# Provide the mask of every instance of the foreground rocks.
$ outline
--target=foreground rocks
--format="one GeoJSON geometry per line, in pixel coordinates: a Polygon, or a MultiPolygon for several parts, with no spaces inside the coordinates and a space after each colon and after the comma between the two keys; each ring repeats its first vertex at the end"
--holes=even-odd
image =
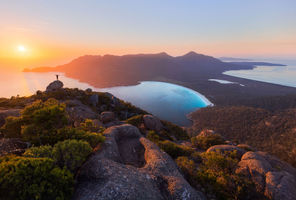
{"type": "Polygon", "coordinates": [[[67,105],[66,110],[70,117],[70,120],[74,122],[81,122],[85,120],[86,119],[96,119],[98,118],[98,114],[95,112],[88,106],[84,104],[80,101],[75,99],[76,100],[69,100],[65,101],[66,105],[67,105]]]}
{"type": "Polygon", "coordinates": [[[115,114],[113,112],[109,111],[104,111],[106,112],[102,112],[100,116],[100,118],[103,123],[107,123],[115,120],[115,114]]]}
{"type": "Polygon", "coordinates": [[[144,115],[143,118],[144,123],[145,127],[149,130],[161,131],[164,128],[160,120],[156,117],[152,115],[144,115]]]}
{"type": "Polygon", "coordinates": [[[47,86],[46,91],[47,92],[51,92],[56,91],[62,89],[64,85],[63,82],[62,82],[58,80],[54,81],[47,86]]]}
{"type": "Polygon", "coordinates": [[[242,156],[241,160],[238,165],[239,166],[235,173],[240,173],[245,175],[249,177],[256,185],[256,189],[267,197],[271,199],[278,200],[296,200],[296,169],[292,167],[288,164],[274,157],[263,152],[253,152],[249,151],[242,156]]]}
{"type": "Polygon", "coordinates": [[[82,167],[77,177],[78,182],[73,199],[77,200],[112,199],[138,199],[145,200],[178,199],[186,200],[193,199],[205,199],[204,195],[192,188],[180,173],[174,161],[165,153],[160,150],[155,144],[143,137],[137,128],[131,125],[124,124],[119,126],[113,126],[105,131],[106,141],[100,149],[94,153],[82,167]]]}
{"type": "Polygon", "coordinates": [[[8,139],[10,138],[4,138],[0,139],[0,156],[3,156],[8,154],[12,154],[21,155],[25,150],[25,149],[29,147],[29,144],[22,141],[20,139],[14,138],[8,139]]]}

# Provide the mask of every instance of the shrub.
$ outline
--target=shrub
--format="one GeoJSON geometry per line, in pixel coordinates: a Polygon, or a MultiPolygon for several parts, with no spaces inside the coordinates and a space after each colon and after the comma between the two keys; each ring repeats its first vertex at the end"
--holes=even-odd
{"type": "Polygon", "coordinates": [[[158,145],[161,140],[161,139],[157,133],[153,130],[152,130],[148,131],[148,132],[146,136],[146,138],[158,145]]]}
{"type": "Polygon", "coordinates": [[[175,136],[176,139],[179,140],[185,140],[189,139],[189,137],[186,131],[182,128],[170,122],[164,121],[162,120],[163,125],[167,128],[167,132],[171,133],[169,134],[175,136]]]}
{"type": "Polygon", "coordinates": [[[166,140],[165,141],[159,142],[159,144],[160,148],[164,150],[167,153],[174,159],[180,156],[188,156],[192,154],[194,150],[191,148],[183,145],[179,145],[173,142],[166,140]]]}
{"type": "Polygon", "coordinates": [[[75,172],[82,164],[86,159],[88,155],[92,152],[92,148],[91,147],[88,143],[84,141],[70,140],[65,140],[54,145],[52,153],[53,157],[59,167],[60,166],[61,168],[65,167],[71,171],[71,172],[75,172]]]}
{"type": "Polygon", "coordinates": [[[23,156],[27,157],[42,158],[53,158],[52,151],[53,150],[52,146],[46,145],[38,147],[32,147],[28,149],[24,152],[23,156]]]}
{"type": "Polygon", "coordinates": [[[222,144],[226,143],[225,142],[221,135],[217,134],[211,134],[213,135],[205,136],[198,136],[191,138],[192,145],[198,148],[206,150],[207,149],[212,146],[222,144]]]}
{"type": "Polygon", "coordinates": [[[26,150],[24,154],[22,154],[26,157],[41,158],[50,158],[54,160],[55,164],[62,168],[66,167],[66,168],[72,172],[75,172],[81,165],[86,159],[88,155],[92,152],[92,149],[90,145],[86,141],[70,140],[64,140],[66,141],[59,142],[54,145],[54,147],[48,146],[48,145],[36,147],[32,147],[26,150]]]}
{"type": "Polygon", "coordinates": [[[126,120],[126,123],[133,125],[137,127],[139,127],[143,122],[143,115],[137,115],[135,116],[134,116],[126,120]]]}
{"type": "Polygon", "coordinates": [[[22,112],[22,117],[26,125],[27,124],[32,124],[41,128],[47,129],[60,128],[67,124],[67,117],[65,109],[66,108],[65,104],[60,104],[57,100],[53,99],[49,99],[45,102],[40,101],[36,101],[32,104],[26,107],[25,108],[22,112]]]}
{"type": "Polygon", "coordinates": [[[11,138],[15,138],[20,137],[22,121],[20,117],[14,117],[10,116],[5,119],[5,123],[1,129],[1,130],[5,137],[11,138]]]}
{"type": "Polygon", "coordinates": [[[68,127],[64,127],[66,128],[59,129],[58,132],[59,139],[60,141],[68,139],[74,139],[87,141],[93,148],[97,146],[100,143],[104,142],[105,138],[101,133],[98,133],[86,131],[76,128],[68,127]]]}
{"type": "Polygon", "coordinates": [[[186,179],[192,184],[194,184],[194,176],[197,172],[197,167],[196,163],[192,160],[191,161],[188,157],[182,156],[181,156],[176,159],[176,163],[181,170],[184,174],[186,179]]]}
{"type": "Polygon", "coordinates": [[[53,99],[48,99],[45,103],[39,100],[24,108],[22,112],[20,117],[8,118],[5,124],[4,124],[2,132],[8,137],[16,136],[21,137],[25,140],[30,142],[36,145],[50,144],[54,144],[58,141],[56,137],[57,129],[61,128],[67,124],[67,116],[64,104],[60,104],[57,100],[53,99]]]}
{"type": "Polygon", "coordinates": [[[253,199],[258,197],[254,184],[246,177],[235,173],[235,169],[237,165],[238,160],[234,158],[231,153],[227,155],[223,155],[219,153],[215,152],[209,152],[200,154],[203,160],[201,165],[199,165],[199,169],[195,177],[196,181],[200,183],[207,191],[207,192],[214,193],[218,199],[253,199]]]}
{"type": "Polygon", "coordinates": [[[85,119],[85,121],[81,123],[80,122],[80,126],[79,128],[86,131],[97,132],[97,131],[102,132],[104,131],[104,128],[101,126],[97,126],[92,119],[85,119]]]}
{"type": "Polygon", "coordinates": [[[73,176],[69,170],[65,169],[61,169],[55,166],[53,160],[48,158],[37,158],[17,157],[13,157],[2,157],[0,161],[0,199],[18,199],[22,200],[31,199],[43,199],[47,200],[56,199],[70,199],[73,191],[74,185],[74,180],[73,176]]]}

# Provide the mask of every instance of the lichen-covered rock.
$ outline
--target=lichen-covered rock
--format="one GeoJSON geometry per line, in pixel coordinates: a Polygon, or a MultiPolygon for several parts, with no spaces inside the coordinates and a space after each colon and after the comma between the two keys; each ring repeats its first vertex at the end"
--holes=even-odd
{"type": "Polygon", "coordinates": [[[174,161],[165,153],[158,148],[155,144],[143,137],[138,129],[131,125],[124,124],[119,126],[113,126],[105,131],[106,140],[102,147],[90,157],[86,163],[81,168],[77,178],[78,183],[74,195],[73,199],[77,200],[118,199],[123,199],[127,200],[131,199],[152,200],[172,199],[193,200],[205,199],[204,195],[192,188],[180,173],[174,161]]]}
{"type": "Polygon", "coordinates": [[[257,191],[260,192],[270,199],[279,200],[296,200],[296,169],[292,167],[288,164],[274,157],[263,152],[253,152],[249,151],[242,156],[241,160],[238,165],[236,172],[247,176],[255,183],[257,191]]]}
{"type": "Polygon", "coordinates": [[[103,123],[107,123],[115,120],[115,114],[113,112],[109,111],[104,111],[106,112],[102,112],[100,116],[100,118],[103,123]]]}
{"type": "Polygon", "coordinates": [[[3,156],[9,154],[14,154],[21,155],[29,145],[28,143],[24,142],[17,138],[3,138],[1,139],[0,140],[0,156],[3,156]]]}
{"type": "Polygon", "coordinates": [[[160,120],[156,117],[152,115],[144,115],[143,118],[144,124],[146,128],[146,129],[151,130],[159,131],[163,129],[163,125],[160,120]]]}
{"type": "Polygon", "coordinates": [[[56,91],[62,89],[64,85],[63,82],[62,82],[58,80],[54,81],[47,86],[46,91],[47,92],[51,92],[56,91]]]}

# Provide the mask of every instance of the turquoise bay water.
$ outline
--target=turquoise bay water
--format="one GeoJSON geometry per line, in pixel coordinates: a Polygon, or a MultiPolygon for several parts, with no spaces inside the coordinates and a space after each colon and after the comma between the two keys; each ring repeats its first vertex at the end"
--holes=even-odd
{"type": "Polygon", "coordinates": [[[106,88],[95,88],[86,83],[82,83],[77,80],[69,78],[60,73],[53,72],[45,73],[12,73],[0,73],[0,97],[9,97],[18,95],[23,96],[34,94],[38,90],[44,91],[47,85],[55,79],[55,74],[60,74],[60,80],[64,82],[64,87],[84,89],[91,88],[95,91],[109,92],[121,99],[131,103],[157,116],[162,119],[175,123],[182,126],[187,126],[191,124],[190,120],[186,119],[186,115],[199,108],[205,107],[212,104],[203,95],[193,90],[174,84],[162,82],[148,81],[142,82],[137,85],[106,88]]]}
{"type": "Polygon", "coordinates": [[[148,111],[162,119],[175,123],[182,126],[186,126],[191,124],[189,120],[186,117],[186,115],[195,110],[199,108],[205,107],[212,104],[204,96],[197,92],[188,88],[183,87],[178,85],[162,82],[149,81],[145,81],[135,86],[125,86],[109,88],[99,89],[102,91],[109,92],[120,98],[148,111]]]}

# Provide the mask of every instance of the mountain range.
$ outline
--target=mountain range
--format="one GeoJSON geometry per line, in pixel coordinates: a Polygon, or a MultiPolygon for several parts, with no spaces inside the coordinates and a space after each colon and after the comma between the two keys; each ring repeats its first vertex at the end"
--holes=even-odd
{"type": "Polygon", "coordinates": [[[294,88],[229,76],[221,73],[229,70],[252,69],[258,64],[275,66],[280,64],[252,62],[237,62],[231,63],[225,62],[210,56],[190,52],[182,56],[173,57],[166,53],[150,54],[140,54],[119,56],[111,55],[87,55],[79,57],[66,64],[53,67],[42,67],[31,69],[25,69],[24,72],[63,72],[67,76],[92,85],[98,88],[131,85],[135,85],[142,81],[161,81],[175,83],[195,90],[203,94],[215,104],[222,105],[237,104],[250,99],[266,96],[284,95],[296,93],[296,89],[294,88]],[[221,84],[207,79],[220,79],[239,83],[241,84],[221,84]]]}

